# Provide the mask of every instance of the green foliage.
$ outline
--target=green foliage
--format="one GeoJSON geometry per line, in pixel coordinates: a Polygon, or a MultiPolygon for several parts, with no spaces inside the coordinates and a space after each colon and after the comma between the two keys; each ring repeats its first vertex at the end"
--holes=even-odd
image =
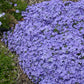
{"type": "Polygon", "coordinates": [[[59,32],[56,28],[52,31],[55,32],[59,32]]]}
{"type": "Polygon", "coordinates": [[[9,2],[2,0],[4,1],[0,2],[1,6],[0,4],[0,10],[1,8],[3,12],[7,12],[7,10],[12,8],[12,6],[13,5],[9,4],[9,2]]]}
{"type": "Polygon", "coordinates": [[[1,17],[0,16],[0,20],[2,24],[0,27],[0,29],[1,31],[3,27],[4,28],[7,30],[7,29],[10,30],[10,29],[13,25],[17,24],[19,20],[22,20],[20,19],[24,17],[21,16],[21,10],[22,11],[24,11],[26,8],[28,4],[27,5],[26,1],[18,0],[0,0],[0,13],[1,15],[4,11],[5,13],[5,15],[1,17]],[[18,13],[16,13],[16,10],[19,10],[20,12],[18,13]],[[14,6],[14,4],[17,4],[17,6],[14,6]],[[12,4],[9,3],[12,2],[12,4]]]}
{"type": "Polygon", "coordinates": [[[20,20],[22,18],[21,13],[22,12],[18,13],[14,13],[16,12],[12,13],[12,15],[16,18],[14,19],[20,20]]]}
{"type": "Polygon", "coordinates": [[[80,59],[84,59],[84,56],[80,58],[80,59]]]}
{"type": "Polygon", "coordinates": [[[17,71],[14,70],[17,69],[15,65],[14,59],[13,61],[14,55],[10,52],[8,52],[8,50],[0,41],[0,84],[16,84],[15,80],[17,76],[17,71]]]}
{"type": "Polygon", "coordinates": [[[0,28],[4,28],[8,29],[9,28],[10,18],[9,20],[6,14],[5,16],[0,18],[0,22],[1,21],[3,25],[0,26],[0,28]]]}
{"type": "Polygon", "coordinates": [[[67,45],[64,45],[64,47],[67,47],[67,45]]]}
{"type": "Polygon", "coordinates": [[[20,11],[24,11],[27,6],[28,5],[26,1],[18,0],[17,0],[16,4],[17,2],[17,6],[13,8],[20,10],[20,11]]]}

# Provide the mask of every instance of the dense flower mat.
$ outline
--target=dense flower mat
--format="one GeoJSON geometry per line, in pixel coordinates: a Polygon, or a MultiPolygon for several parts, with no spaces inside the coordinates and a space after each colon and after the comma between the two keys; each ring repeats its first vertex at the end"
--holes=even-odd
{"type": "Polygon", "coordinates": [[[7,32],[8,33],[4,32],[4,36],[3,39],[2,39],[11,51],[16,51],[17,54],[19,54],[19,63],[24,71],[32,81],[36,84],[84,84],[84,0],[79,1],[77,2],[67,1],[63,3],[63,1],[59,0],[52,0],[50,1],[45,1],[41,3],[38,3],[34,5],[30,6],[27,7],[25,12],[24,10],[22,13],[22,16],[24,16],[24,21],[19,21],[19,24],[16,24],[15,29],[13,33],[9,31],[7,32]]]}

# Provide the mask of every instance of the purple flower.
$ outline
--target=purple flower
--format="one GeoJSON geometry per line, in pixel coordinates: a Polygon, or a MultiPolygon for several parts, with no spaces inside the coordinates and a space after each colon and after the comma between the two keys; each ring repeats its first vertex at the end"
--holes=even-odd
{"type": "Polygon", "coordinates": [[[17,10],[16,9],[16,13],[19,13],[21,11],[17,10]]]}
{"type": "Polygon", "coordinates": [[[14,4],[15,8],[17,5],[18,4],[14,4]]]}

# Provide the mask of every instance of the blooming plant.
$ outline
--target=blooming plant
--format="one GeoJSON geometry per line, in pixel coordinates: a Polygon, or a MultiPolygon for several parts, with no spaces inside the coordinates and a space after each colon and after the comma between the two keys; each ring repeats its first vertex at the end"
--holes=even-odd
{"type": "Polygon", "coordinates": [[[27,7],[25,12],[24,10],[22,13],[23,18],[24,16],[24,21],[19,21],[18,23],[20,24],[16,24],[15,29],[13,33],[8,31],[7,34],[5,31],[4,33],[2,41],[6,42],[5,43],[11,51],[16,51],[16,52],[19,56],[19,63],[21,66],[23,70],[28,76],[35,84],[83,84],[84,82],[84,38],[84,0],[78,1],[79,2],[65,1],[64,4],[62,0],[52,0],[50,1],[45,1],[41,3],[38,3],[34,5],[30,6],[27,7]]]}

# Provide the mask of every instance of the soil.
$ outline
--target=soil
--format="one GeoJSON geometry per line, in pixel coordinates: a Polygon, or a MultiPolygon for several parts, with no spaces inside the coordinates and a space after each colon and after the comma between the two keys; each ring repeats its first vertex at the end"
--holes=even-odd
{"type": "Polygon", "coordinates": [[[17,80],[17,84],[34,84],[28,77],[26,74],[25,75],[23,71],[20,66],[19,64],[18,67],[18,74],[16,82],[17,80]]]}

